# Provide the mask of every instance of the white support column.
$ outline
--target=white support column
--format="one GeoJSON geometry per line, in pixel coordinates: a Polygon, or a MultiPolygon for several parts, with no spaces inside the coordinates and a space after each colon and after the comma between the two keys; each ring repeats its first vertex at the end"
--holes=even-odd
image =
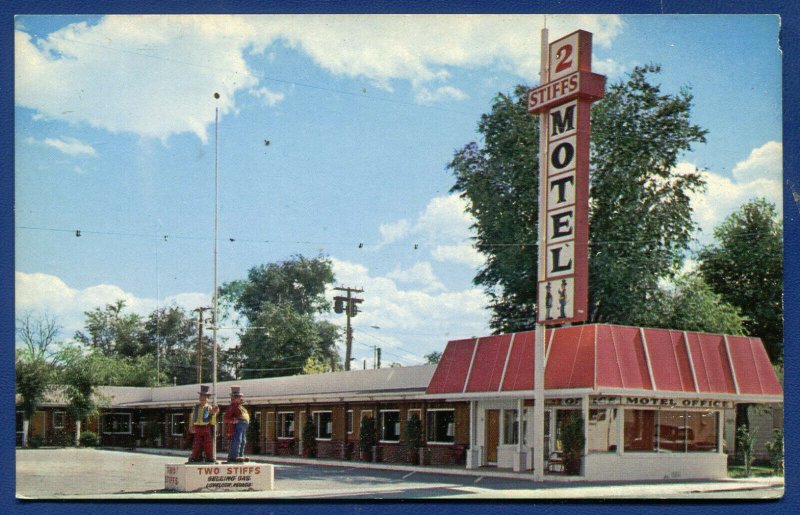
{"type": "Polygon", "coordinates": [[[477,444],[477,425],[478,421],[477,412],[477,401],[471,400],[469,403],[469,417],[470,423],[469,446],[466,458],[466,469],[474,469],[480,467],[480,448],[477,444]]]}
{"type": "MultiPolygon", "coordinates": [[[[544,402],[545,342],[546,333],[544,325],[537,323],[535,327],[534,371],[533,448],[533,481],[542,481],[544,477],[544,402]]],[[[546,223],[544,209],[547,189],[540,186],[539,195],[538,260],[537,267],[539,280],[544,277],[545,267],[544,253],[546,252],[544,241],[546,223]]],[[[547,134],[547,117],[545,113],[539,115],[539,173],[541,178],[547,165],[547,152],[546,148],[547,134]]],[[[547,80],[548,74],[548,31],[546,27],[541,30],[540,53],[540,84],[544,84],[547,80]]],[[[535,314],[537,321],[540,313],[535,314]]],[[[547,182],[540,180],[540,185],[547,182]]]]}
{"type": "Polygon", "coordinates": [[[517,440],[516,449],[514,455],[513,470],[517,472],[526,470],[527,461],[527,457],[525,449],[523,445],[524,436],[523,429],[523,418],[522,414],[524,407],[524,399],[520,398],[517,402],[517,440]]]}

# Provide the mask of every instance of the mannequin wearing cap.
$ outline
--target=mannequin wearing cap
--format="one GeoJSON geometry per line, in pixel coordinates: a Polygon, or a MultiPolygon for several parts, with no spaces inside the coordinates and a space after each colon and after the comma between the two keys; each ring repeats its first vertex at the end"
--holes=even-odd
{"type": "Polygon", "coordinates": [[[194,435],[192,453],[188,463],[215,463],[212,447],[212,430],[216,423],[216,417],[219,411],[219,407],[207,404],[210,394],[208,385],[201,385],[201,391],[198,393],[199,397],[199,401],[193,408],[189,431],[194,435]]]}
{"type": "Polygon", "coordinates": [[[249,461],[243,456],[246,443],[246,433],[250,419],[247,409],[242,405],[243,401],[243,397],[240,386],[231,386],[231,404],[226,410],[223,418],[226,425],[226,434],[230,437],[229,446],[228,463],[236,462],[249,461]]]}

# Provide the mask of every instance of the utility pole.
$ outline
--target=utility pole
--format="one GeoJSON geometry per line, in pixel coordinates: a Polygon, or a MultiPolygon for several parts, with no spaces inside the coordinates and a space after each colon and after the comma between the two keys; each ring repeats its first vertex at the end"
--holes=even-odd
{"type": "Polygon", "coordinates": [[[200,307],[192,311],[198,312],[198,333],[197,356],[197,382],[198,384],[202,383],[202,352],[203,326],[204,322],[203,317],[203,312],[212,308],[208,307],[200,307]]]}
{"type": "Polygon", "coordinates": [[[346,296],[338,296],[334,297],[334,312],[339,313],[346,312],[346,353],[344,366],[346,371],[350,371],[350,364],[352,348],[352,333],[351,318],[356,316],[359,311],[358,306],[364,300],[352,296],[353,293],[362,293],[364,289],[359,289],[347,287],[336,287],[334,290],[346,292],[346,296]]]}

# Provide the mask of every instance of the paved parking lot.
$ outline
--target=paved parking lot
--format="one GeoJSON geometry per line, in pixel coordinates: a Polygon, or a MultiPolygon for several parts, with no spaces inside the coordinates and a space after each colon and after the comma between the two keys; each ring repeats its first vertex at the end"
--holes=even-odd
{"type": "Polygon", "coordinates": [[[16,450],[16,490],[18,499],[146,499],[150,500],[214,498],[223,499],[389,500],[478,499],[618,499],[642,498],[699,499],[772,499],[783,496],[783,478],[767,478],[719,481],[690,481],[665,483],[605,484],[549,482],[537,483],[522,477],[494,477],[484,474],[456,475],[415,467],[372,468],[357,464],[324,465],[309,460],[259,460],[275,464],[275,490],[264,492],[221,492],[177,493],[164,491],[164,464],[185,462],[185,456],[168,456],[107,450],[66,448],[56,449],[16,450]]]}

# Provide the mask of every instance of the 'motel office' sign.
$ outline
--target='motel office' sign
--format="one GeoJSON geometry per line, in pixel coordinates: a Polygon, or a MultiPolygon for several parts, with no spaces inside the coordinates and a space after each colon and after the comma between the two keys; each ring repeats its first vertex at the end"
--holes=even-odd
{"type": "Polygon", "coordinates": [[[591,103],[604,96],[605,77],[591,72],[592,33],[580,30],[549,44],[547,77],[543,85],[530,91],[528,98],[528,112],[544,116],[542,126],[545,136],[546,161],[540,172],[540,188],[544,187],[546,193],[540,195],[540,218],[544,231],[544,249],[543,270],[539,270],[538,299],[538,322],[544,324],[560,324],[570,322],[582,322],[588,320],[588,231],[590,115],[591,103]]]}

